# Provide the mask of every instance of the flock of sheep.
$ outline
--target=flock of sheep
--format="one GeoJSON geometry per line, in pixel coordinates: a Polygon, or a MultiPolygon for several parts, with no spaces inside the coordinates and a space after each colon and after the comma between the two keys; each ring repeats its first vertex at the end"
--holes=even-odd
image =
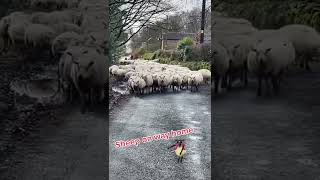
{"type": "Polygon", "coordinates": [[[229,18],[223,17],[214,17],[213,33],[216,38],[213,44],[212,50],[213,62],[213,78],[215,86],[215,93],[218,93],[220,88],[231,88],[232,83],[235,78],[240,78],[245,87],[248,81],[247,74],[251,73],[256,76],[258,82],[257,93],[258,97],[262,95],[262,80],[265,80],[267,86],[270,79],[272,82],[274,93],[278,95],[280,82],[282,74],[286,72],[290,66],[300,64],[300,66],[310,70],[309,61],[320,52],[320,34],[313,28],[305,25],[295,24],[287,25],[277,29],[270,29],[258,30],[252,26],[250,22],[244,19],[229,18]]]}
{"type": "Polygon", "coordinates": [[[35,12],[31,13],[23,12],[14,12],[4,17],[0,21],[0,36],[1,52],[13,51],[24,55],[26,51],[18,51],[21,50],[30,49],[50,52],[52,59],[59,59],[59,92],[63,92],[71,100],[75,93],[79,94],[82,104],[82,112],[86,111],[89,103],[92,105],[94,99],[100,101],[104,96],[104,87],[107,80],[107,58],[105,54],[107,44],[105,32],[106,30],[106,13],[104,1],[98,0],[67,1],[65,0],[31,0],[31,6],[57,8],[50,12],[35,12]],[[64,9],[61,7],[71,8],[73,9],[64,9]]]}
{"type": "Polygon", "coordinates": [[[190,87],[191,91],[197,91],[199,86],[202,84],[206,84],[210,83],[211,73],[208,69],[201,69],[197,71],[192,71],[186,67],[182,67],[178,65],[173,65],[161,64],[153,61],[139,60],[134,61],[127,61],[132,63],[131,64],[125,65],[112,65],[109,69],[110,74],[114,77],[120,80],[127,80],[130,93],[141,94],[155,92],[166,92],[168,88],[172,88],[172,91],[178,91],[183,89],[187,89],[190,87]]]}

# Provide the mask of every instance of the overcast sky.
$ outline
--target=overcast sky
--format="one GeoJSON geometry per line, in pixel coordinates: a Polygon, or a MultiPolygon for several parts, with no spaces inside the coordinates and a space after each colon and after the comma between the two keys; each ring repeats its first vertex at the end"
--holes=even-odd
{"type": "MultiPolygon", "coordinates": [[[[202,0],[170,0],[172,5],[177,8],[175,9],[178,11],[187,11],[191,10],[195,8],[202,8],[202,0]]],[[[211,4],[211,0],[206,0],[206,9],[211,4]]]]}

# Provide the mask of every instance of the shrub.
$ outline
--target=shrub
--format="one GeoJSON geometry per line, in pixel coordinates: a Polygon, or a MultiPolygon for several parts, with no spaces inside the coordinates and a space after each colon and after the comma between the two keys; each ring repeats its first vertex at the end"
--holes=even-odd
{"type": "Polygon", "coordinates": [[[170,56],[170,60],[172,61],[175,60],[182,61],[183,59],[183,51],[179,50],[175,51],[172,51],[170,56]]]}
{"type": "Polygon", "coordinates": [[[154,56],[154,53],[150,53],[148,52],[143,55],[143,59],[148,60],[152,60],[154,56]]]}
{"type": "Polygon", "coordinates": [[[153,58],[170,58],[171,56],[172,50],[162,50],[160,49],[154,52],[155,53],[155,57],[153,58]]]}
{"type": "Polygon", "coordinates": [[[168,58],[160,58],[159,61],[159,63],[165,64],[176,65],[180,65],[186,67],[187,67],[191,70],[193,70],[206,69],[210,70],[211,66],[212,65],[208,62],[186,62],[176,61],[172,61],[168,58]]]}
{"type": "Polygon", "coordinates": [[[178,42],[177,46],[177,50],[182,50],[189,46],[192,46],[194,43],[193,39],[189,37],[186,37],[184,38],[178,42]]]}
{"type": "Polygon", "coordinates": [[[183,61],[204,61],[209,62],[210,60],[210,44],[208,43],[206,44],[202,44],[194,46],[186,47],[184,51],[183,61]]]}

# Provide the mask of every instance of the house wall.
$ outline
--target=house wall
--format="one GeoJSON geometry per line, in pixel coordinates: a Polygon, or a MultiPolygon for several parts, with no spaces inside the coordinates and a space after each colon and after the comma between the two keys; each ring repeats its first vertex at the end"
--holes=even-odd
{"type": "Polygon", "coordinates": [[[165,44],[165,45],[164,49],[167,50],[175,50],[177,46],[178,41],[176,40],[167,40],[165,44]]]}

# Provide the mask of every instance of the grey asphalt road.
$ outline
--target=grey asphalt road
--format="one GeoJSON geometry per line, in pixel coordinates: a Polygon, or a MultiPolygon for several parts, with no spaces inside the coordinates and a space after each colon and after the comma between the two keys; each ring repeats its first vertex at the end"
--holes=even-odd
{"type": "Polygon", "coordinates": [[[213,118],[214,150],[215,154],[214,158],[214,179],[227,180],[233,179],[242,180],[280,180],[284,179],[299,180],[303,179],[314,180],[320,179],[320,158],[319,154],[320,120],[320,64],[313,64],[313,72],[304,72],[300,70],[296,72],[289,73],[284,79],[282,86],[281,94],[277,97],[273,96],[260,97],[256,97],[255,82],[251,80],[247,89],[237,88],[233,90],[214,97],[213,104],[213,118]]]}
{"type": "Polygon", "coordinates": [[[209,89],[201,89],[199,93],[184,92],[163,94],[147,95],[140,97],[132,97],[120,107],[111,112],[110,116],[109,151],[110,167],[109,171],[111,180],[123,180],[128,179],[132,180],[177,179],[200,179],[198,180],[210,179],[211,159],[211,155],[210,151],[211,145],[211,130],[210,126],[211,122],[210,95],[209,89]],[[132,146],[116,149],[114,142],[121,140],[128,140],[161,133],[165,133],[174,130],[186,129],[184,128],[193,128],[194,133],[179,137],[185,140],[187,152],[182,163],[178,164],[176,155],[173,150],[166,149],[174,143],[173,138],[143,143],[137,146],[132,146]]]}
{"type": "Polygon", "coordinates": [[[49,116],[45,117],[41,117],[41,123],[38,128],[33,131],[29,136],[22,141],[18,141],[14,152],[8,157],[4,164],[1,164],[0,175],[0,180],[101,180],[105,178],[107,163],[106,159],[107,153],[102,150],[106,148],[106,143],[105,139],[106,135],[105,123],[107,114],[102,112],[90,113],[84,115],[79,112],[79,107],[67,107],[61,112],[55,115],[53,119],[49,116]]]}

